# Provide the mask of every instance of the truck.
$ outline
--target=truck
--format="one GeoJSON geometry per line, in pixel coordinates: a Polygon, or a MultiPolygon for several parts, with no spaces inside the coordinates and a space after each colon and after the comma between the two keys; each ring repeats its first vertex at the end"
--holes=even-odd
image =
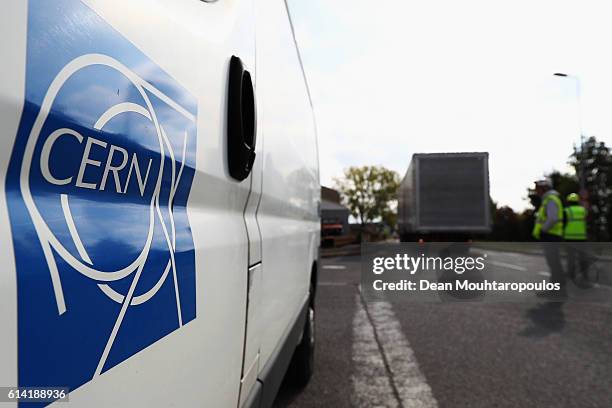
{"type": "Polygon", "coordinates": [[[398,229],[401,242],[407,242],[419,240],[450,241],[460,242],[491,232],[488,160],[488,152],[458,152],[456,153],[418,153],[414,154],[398,191],[398,229]]]}
{"type": "Polygon", "coordinates": [[[320,187],[315,123],[310,95],[287,5],[284,1],[224,0],[133,1],[109,0],[14,0],[3,5],[0,51],[4,63],[0,80],[0,299],[0,383],[11,406],[40,406],[67,399],[73,407],[270,407],[284,377],[304,386],[313,373],[315,306],[320,239],[320,187]]]}

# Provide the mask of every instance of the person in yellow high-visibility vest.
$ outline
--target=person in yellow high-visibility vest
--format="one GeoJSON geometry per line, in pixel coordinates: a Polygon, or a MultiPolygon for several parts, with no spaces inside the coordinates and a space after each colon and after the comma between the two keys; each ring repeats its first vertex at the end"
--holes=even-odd
{"type": "Polygon", "coordinates": [[[564,294],[566,281],[561,264],[559,249],[563,241],[563,205],[559,193],[553,189],[552,183],[548,180],[539,180],[535,182],[535,191],[541,198],[541,202],[540,206],[536,212],[536,218],[532,234],[534,238],[542,242],[546,242],[543,249],[551,275],[550,280],[553,283],[559,283],[563,290],[556,294],[564,294]]]}
{"type": "Polygon", "coordinates": [[[540,206],[536,212],[536,218],[532,235],[538,240],[544,242],[559,242],[563,241],[563,205],[559,193],[553,189],[550,181],[546,180],[540,180],[536,182],[536,192],[541,198],[541,202],[540,206]]]}
{"type": "Polygon", "coordinates": [[[583,242],[587,240],[587,223],[586,225],[587,212],[586,208],[580,204],[580,200],[579,195],[575,193],[571,193],[566,198],[568,205],[565,209],[566,224],[564,230],[564,237],[566,241],[576,241],[583,242]]]}
{"type": "Polygon", "coordinates": [[[588,260],[585,252],[585,248],[581,248],[581,244],[587,240],[587,211],[585,207],[580,204],[580,199],[579,195],[575,193],[571,193],[565,198],[568,205],[565,209],[565,217],[564,238],[567,243],[568,241],[567,250],[568,257],[567,262],[567,268],[569,277],[574,281],[576,278],[576,267],[578,263],[582,277],[585,282],[589,279],[587,275],[588,269],[588,260]]]}

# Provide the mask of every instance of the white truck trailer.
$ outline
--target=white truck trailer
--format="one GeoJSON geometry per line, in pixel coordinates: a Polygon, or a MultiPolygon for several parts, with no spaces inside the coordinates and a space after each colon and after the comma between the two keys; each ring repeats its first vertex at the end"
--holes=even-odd
{"type": "Polygon", "coordinates": [[[464,241],[473,236],[487,234],[491,229],[488,166],[488,152],[462,152],[450,153],[414,154],[398,193],[398,226],[401,242],[407,242],[420,239],[439,241],[464,241]]]}

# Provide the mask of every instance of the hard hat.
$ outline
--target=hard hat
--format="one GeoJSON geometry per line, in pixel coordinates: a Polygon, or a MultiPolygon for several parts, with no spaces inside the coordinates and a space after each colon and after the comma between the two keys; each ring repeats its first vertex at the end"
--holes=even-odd
{"type": "Polygon", "coordinates": [[[576,203],[580,201],[580,198],[578,194],[576,193],[570,193],[566,198],[567,202],[574,202],[576,203]]]}
{"type": "Polygon", "coordinates": [[[552,188],[552,182],[548,179],[542,179],[535,181],[535,185],[538,187],[543,187],[552,188]]]}

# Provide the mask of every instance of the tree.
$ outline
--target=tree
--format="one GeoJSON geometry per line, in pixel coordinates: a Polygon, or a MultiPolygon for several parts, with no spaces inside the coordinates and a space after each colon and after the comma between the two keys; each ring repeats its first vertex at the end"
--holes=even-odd
{"type": "MultiPolygon", "coordinates": [[[[565,198],[570,193],[579,192],[580,184],[580,178],[584,178],[585,186],[585,191],[580,192],[588,207],[589,213],[587,221],[589,236],[593,239],[599,241],[607,241],[612,234],[612,226],[609,221],[612,217],[612,207],[609,202],[612,195],[612,155],[608,147],[591,135],[585,142],[582,148],[574,147],[574,151],[570,157],[569,164],[574,167],[576,175],[554,171],[547,175],[551,180],[555,189],[565,198]]],[[[530,191],[529,199],[536,210],[540,203],[539,199],[530,191]]]]}
{"type": "Polygon", "coordinates": [[[552,181],[553,186],[560,194],[563,200],[571,193],[578,193],[579,189],[579,184],[578,179],[575,175],[567,173],[562,173],[558,171],[552,171],[547,177],[552,181]]]}
{"type": "Polygon", "coordinates": [[[519,241],[519,225],[518,216],[513,209],[508,206],[497,207],[496,203],[492,202],[493,210],[493,226],[491,234],[493,240],[500,241],[519,241]]]}
{"type": "MultiPolygon", "coordinates": [[[[550,180],[555,190],[560,194],[562,201],[571,193],[577,193],[579,189],[579,183],[576,175],[568,173],[562,173],[554,169],[551,173],[545,174],[545,178],[550,180]]],[[[519,224],[521,228],[521,240],[527,241],[532,239],[531,234],[535,220],[535,213],[541,204],[541,197],[537,196],[534,190],[528,189],[528,197],[534,209],[528,209],[519,215],[519,224]]]]}
{"type": "Polygon", "coordinates": [[[382,166],[362,166],[345,169],[343,177],[334,179],[337,189],[341,192],[344,204],[348,207],[352,214],[362,225],[380,219],[392,227],[395,225],[397,201],[397,192],[400,183],[399,174],[382,166]]]}
{"type": "Polygon", "coordinates": [[[491,207],[493,226],[490,238],[495,241],[518,242],[523,242],[531,240],[531,233],[534,221],[533,210],[527,209],[520,213],[516,213],[513,209],[507,206],[498,207],[496,203],[491,200],[491,207]]]}
{"type": "MultiPolygon", "coordinates": [[[[554,189],[558,192],[563,200],[571,193],[577,193],[579,190],[579,183],[576,175],[568,173],[562,173],[556,170],[544,175],[544,177],[550,180],[554,189]]],[[[528,188],[527,190],[529,199],[532,206],[537,210],[541,203],[541,197],[537,196],[534,190],[528,188]]]]}
{"type": "Polygon", "coordinates": [[[584,171],[583,177],[585,182],[587,200],[589,204],[589,219],[588,219],[590,235],[597,240],[608,240],[612,232],[612,225],[608,222],[612,217],[612,208],[609,203],[612,192],[612,157],[609,149],[604,142],[600,142],[594,136],[590,136],[585,142],[582,149],[574,148],[574,152],[571,156],[570,163],[579,175],[584,171]]]}

